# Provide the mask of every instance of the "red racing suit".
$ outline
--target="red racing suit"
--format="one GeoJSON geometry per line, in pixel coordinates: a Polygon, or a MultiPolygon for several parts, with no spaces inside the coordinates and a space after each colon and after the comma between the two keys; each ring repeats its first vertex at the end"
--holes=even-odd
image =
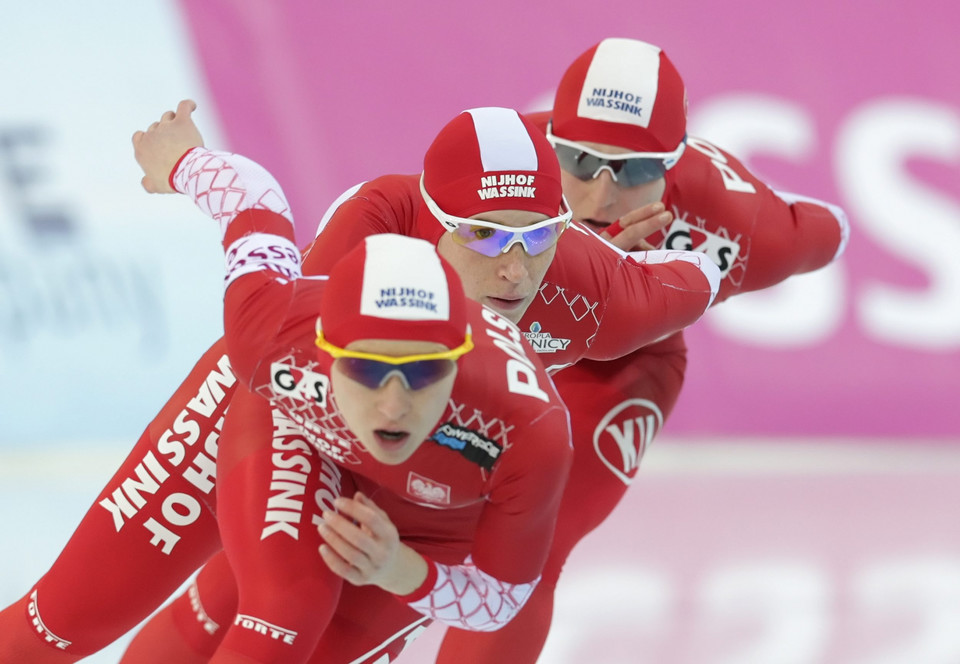
{"type": "MultiPolygon", "coordinates": [[[[426,556],[429,572],[421,588],[399,600],[385,592],[368,599],[367,611],[384,604],[390,620],[368,623],[359,635],[335,635],[341,647],[326,660],[350,662],[417,618],[412,609],[430,618],[472,629],[495,629],[512,617],[536,584],[545,559],[572,453],[566,412],[550,380],[513,323],[471,301],[467,305],[476,347],[462,358],[447,408],[429,437],[405,463],[391,466],[374,460],[359,443],[342,419],[329,376],[332,359],[314,347],[316,318],[326,279],[299,279],[300,255],[292,243],[293,229],[280,188],[248,162],[197,149],[187,156],[175,182],[222,224],[227,258],[225,336],[232,360],[230,382],[241,382],[225,420],[217,456],[219,531],[240,593],[236,616],[225,632],[217,662],[226,651],[243,655],[243,661],[307,661],[336,609],[343,583],[319,557],[321,512],[338,496],[362,490],[389,514],[403,541],[426,556]],[[229,178],[233,191],[247,190],[246,204],[227,209],[232,199],[209,196],[210,182],[229,178]]],[[[142,485],[166,475],[167,449],[159,448],[137,472],[142,485]]],[[[137,494],[132,482],[100,504],[116,517],[124,512],[117,504],[137,494]]],[[[47,634],[58,634],[56,612],[47,612],[42,588],[39,594],[47,634]]]]}
{"type": "MultiPolygon", "coordinates": [[[[535,662],[546,639],[552,616],[554,590],[564,564],[575,545],[609,515],[632,483],[644,454],[676,404],[682,386],[686,364],[686,349],[681,331],[614,361],[585,360],[553,376],[571,415],[575,456],[548,561],[541,582],[522,611],[508,626],[494,634],[472,634],[448,629],[437,664],[490,664],[505,661],[518,664],[535,662]]],[[[715,304],[734,295],[773,286],[788,277],[822,268],[843,254],[850,233],[846,214],[837,206],[806,197],[774,191],[750,173],[734,156],[702,139],[691,137],[680,161],[666,173],[665,208],[673,213],[674,222],[646,240],[661,249],[686,249],[705,253],[720,267],[723,277],[715,304]]],[[[531,116],[544,129],[550,113],[531,116]]]]}
{"type": "MultiPolygon", "coordinates": [[[[218,513],[221,537],[240,591],[237,614],[220,647],[262,661],[307,661],[336,607],[343,583],[318,557],[320,512],[338,495],[360,489],[386,510],[405,543],[428,556],[428,579],[403,602],[432,619],[471,629],[494,630],[512,617],[535,586],[548,549],[559,501],[571,458],[566,413],[545,371],[531,360],[517,328],[501,316],[470,301],[468,309],[476,347],[462,358],[449,402],[435,430],[406,463],[391,466],[377,461],[365,451],[342,419],[329,377],[332,358],[315,350],[316,318],[326,279],[300,278],[300,256],[293,243],[293,225],[278,185],[256,182],[266,175],[234,156],[198,149],[187,154],[172,181],[225,227],[224,246],[227,257],[225,336],[234,369],[242,385],[228,414],[219,462],[218,513]],[[212,184],[225,180],[247,192],[248,209],[211,195],[212,184]]],[[[376,645],[395,631],[395,626],[370,623],[358,640],[376,645]]],[[[394,607],[398,602],[384,592],[382,601],[394,607]]]]}
{"type": "MultiPolygon", "coordinates": [[[[552,373],[585,358],[610,359],[622,356],[695,322],[712,300],[718,276],[713,264],[698,253],[685,251],[621,252],[578,225],[572,225],[558,242],[556,254],[540,286],[539,292],[518,324],[552,373]]],[[[419,175],[387,175],[358,186],[340,199],[323,224],[312,247],[305,252],[304,273],[321,274],[330,269],[330,261],[348,251],[365,236],[377,233],[399,233],[438,242],[444,231],[423,204],[419,189],[419,175]]]]}
{"type": "MultiPolygon", "coordinates": [[[[18,602],[0,615],[0,647],[27,648],[38,639],[50,645],[51,661],[70,661],[106,646],[150,613],[195,569],[219,549],[214,513],[215,479],[229,472],[214,463],[225,408],[240,388],[220,341],[208,353],[141,438],[128,459],[101,494],[50,571],[18,602]]],[[[628,258],[581,229],[566,232],[538,297],[522,324],[561,346],[550,361],[560,367],[585,356],[605,358],[625,353],[697,320],[715,295],[718,275],[714,265],[689,252],[655,252],[628,258]]],[[[362,194],[343,204],[328,228],[343,232],[322,235],[306,259],[305,271],[321,274],[336,257],[371,233],[394,231],[418,236],[418,214],[422,205],[415,176],[387,176],[368,184],[362,194]]],[[[268,419],[262,415],[258,425],[266,429],[268,419]]],[[[234,181],[225,186],[235,195],[234,181]]],[[[187,159],[180,168],[197,164],[187,159]]]]}

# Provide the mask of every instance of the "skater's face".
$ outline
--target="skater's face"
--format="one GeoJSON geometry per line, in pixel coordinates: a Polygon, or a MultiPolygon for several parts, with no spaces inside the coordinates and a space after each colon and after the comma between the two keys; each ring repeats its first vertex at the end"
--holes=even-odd
{"type": "MultiPolygon", "coordinates": [[[[543,279],[556,253],[556,240],[540,252],[532,256],[519,241],[504,252],[491,256],[480,253],[458,239],[455,233],[443,233],[438,244],[438,253],[452,265],[460,277],[466,296],[492,309],[515,323],[519,322],[536,295],[543,279]]],[[[476,215],[472,218],[520,230],[526,227],[547,220],[546,215],[521,210],[499,210],[476,215]]],[[[556,234],[556,239],[562,230],[558,228],[549,228],[547,232],[556,234]]],[[[484,233],[485,229],[479,226],[474,229],[479,233],[484,233]]]]}
{"type": "Polygon", "coordinates": [[[456,360],[448,358],[451,350],[436,342],[374,339],[352,341],[345,349],[369,356],[364,358],[343,357],[334,361],[331,376],[337,403],[348,426],[371,455],[380,462],[391,465],[403,463],[412,456],[437,424],[448,402],[457,372],[456,360]],[[399,364],[377,361],[376,356],[413,360],[399,364]]]}
{"type": "MultiPolygon", "coordinates": [[[[666,182],[663,175],[635,184],[616,172],[617,162],[614,158],[610,166],[601,166],[589,172],[581,171],[572,172],[563,168],[565,160],[561,160],[561,175],[563,190],[573,212],[573,218],[598,233],[631,211],[661,200],[665,192],[666,182]]],[[[615,158],[616,154],[626,154],[630,151],[622,147],[590,142],[578,144],[592,151],[586,156],[591,157],[593,152],[615,158]]]]}

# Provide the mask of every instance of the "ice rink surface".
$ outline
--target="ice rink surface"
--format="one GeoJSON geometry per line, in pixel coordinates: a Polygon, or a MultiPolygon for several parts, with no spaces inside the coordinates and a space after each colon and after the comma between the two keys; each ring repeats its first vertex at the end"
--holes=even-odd
{"type": "MultiPolygon", "coordinates": [[[[960,654],[960,531],[953,507],[960,502],[960,447],[950,444],[897,441],[758,440],[747,442],[663,438],[648,453],[639,476],[611,518],[581,543],[568,563],[558,596],[554,628],[541,662],[554,664],[957,664],[960,654]]],[[[20,597],[49,565],[124,455],[123,445],[71,445],[14,448],[0,453],[0,603],[6,605],[20,597]]],[[[428,629],[401,658],[401,664],[429,662],[443,631],[435,627],[428,629]]],[[[117,662],[127,638],[85,661],[97,664],[117,662]]]]}

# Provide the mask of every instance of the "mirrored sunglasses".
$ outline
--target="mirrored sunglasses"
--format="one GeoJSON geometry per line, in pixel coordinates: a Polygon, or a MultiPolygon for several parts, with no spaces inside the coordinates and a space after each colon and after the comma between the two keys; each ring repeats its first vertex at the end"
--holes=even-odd
{"type": "Polygon", "coordinates": [[[398,375],[408,389],[419,390],[448,376],[454,369],[456,360],[474,348],[471,334],[468,329],[463,343],[456,348],[441,352],[400,356],[392,356],[348,350],[334,345],[325,339],[322,330],[318,330],[316,341],[317,346],[336,360],[337,367],[343,374],[370,389],[378,389],[393,375],[398,375]]]}
{"type": "Polygon", "coordinates": [[[401,379],[405,387],[410,390],[420,390],[445,378],[454,370],[455,362],[451,360],[426,360],[397,365],[367,359],[353,358],[342,358],[335,361],[337,369],[349,378],[371,389],[377,389],[384,385],[388,379],[395,375],[401,379]]]}
{"type": "Polygon", "coordinates": [[[533,256],[543,253],[555,245],[564,231],[570,224],[572,213],[566,200],[562,197],[562,211],[558,216],[523,227],[514,227],[481,220],[459,217],[445,213],[427,193],[421,175],[420,186],[422,196],[430,212],[452,236],[455,242],[487,257],[494,257],[507,252],[516,244],[520,244],[528,255],[533,256]]]}
{"type": "Polygon", "coordinates": [[[597,177],[603,170],[607,170],[615,182],[622,187],[632,187],[659,179],[675,164],[685,149],[685,142],[681,143],[676,151],[668,153],[626,153],[614,155],[597,151],[579,143],[554,136],[548,125],[547,136],[554,149],[562,169],[582,181],[588,181],[597,177]]]}

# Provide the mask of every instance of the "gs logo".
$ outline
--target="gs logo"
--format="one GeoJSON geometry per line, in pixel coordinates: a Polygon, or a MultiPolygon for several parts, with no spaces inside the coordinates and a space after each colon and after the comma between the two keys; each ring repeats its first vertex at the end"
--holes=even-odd
{"type": "Polygon", "coordinates": [[[271,364],[271,386],[276,395],[287,396],[300,401],[314,402],[322,406],[326,404],[327,395],[329,388],[329,377],[323,374],[299,368],[294,365],[277,362],[271,364]]]}
{"type": "Polygon", "coordinates": [[[727,275],[740,252],[740,244],[677,219],[670,226],[666,232],[663,248],[675,250],[695,251],[703,253],[710,257],[712,261],[718,265],[723,276],[727,275]]]}

